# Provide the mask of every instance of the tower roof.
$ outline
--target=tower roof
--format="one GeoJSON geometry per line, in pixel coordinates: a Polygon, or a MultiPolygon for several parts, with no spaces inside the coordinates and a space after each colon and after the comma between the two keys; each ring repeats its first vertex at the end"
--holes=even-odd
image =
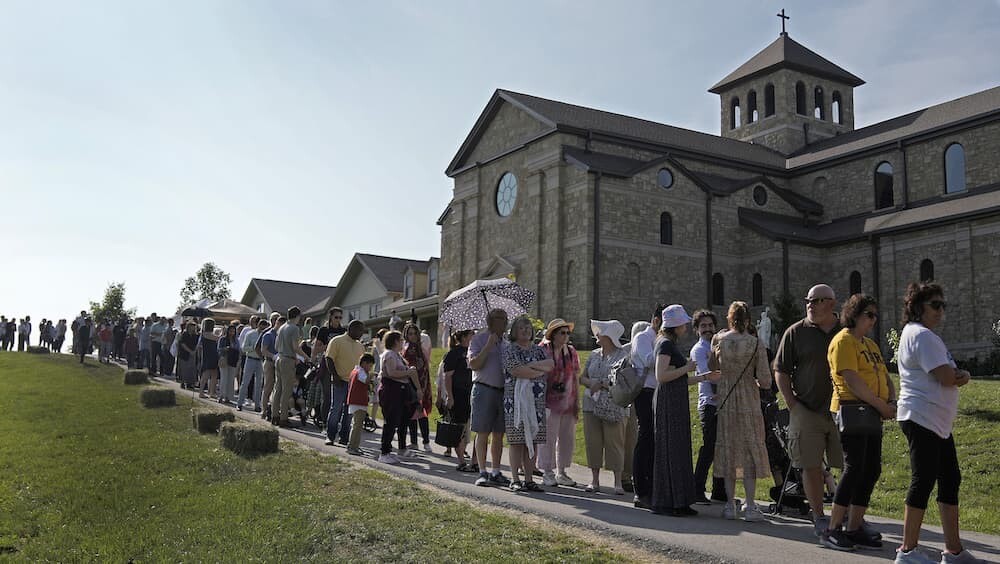
{"type": "Polygon", "coordinates": [[[862,79],[833,63],[790,38],[787,33],[781,33],[777,39],[719,82],[710,88],[709,92],[718,94],[735,84],[778,69],[785,68],[801,71],[847,84],[854,87],[864,84],[862,79]]]}

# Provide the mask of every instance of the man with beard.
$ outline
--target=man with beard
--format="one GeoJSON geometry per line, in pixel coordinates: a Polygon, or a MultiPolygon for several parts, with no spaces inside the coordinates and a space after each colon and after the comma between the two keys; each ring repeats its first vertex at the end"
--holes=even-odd
{"type": "MultiPolygon", "coordinates": [[[[717,385],[707,380],[698,383],[699,389],[698,412],[702,431],[703,443],[699,451],[694,475],[700,496],[697,504],[709,504],[710,500],[704,496],[709,469],[714,460],[715,446],[717,434],[717,410],[718,406],[717,385]]],[[[703,309],[695,312],[692,317],[692,325],[700,340],[690,349],[690,356],[695,360],[698,375],[709,372],[708,362],[712,339],[716,332],[718,325],[717,316],[710,310],[703,309]]],[[[713,477],[711,500],[726,502],[727,498],[723,479],[713,477]]]]}

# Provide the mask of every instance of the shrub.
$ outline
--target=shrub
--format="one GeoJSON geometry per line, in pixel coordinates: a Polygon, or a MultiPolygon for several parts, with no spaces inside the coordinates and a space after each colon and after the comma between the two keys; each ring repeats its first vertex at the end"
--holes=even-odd
{"type": "Polygon", "coordinates": [[[278,452],[278,431],[274,427],[258,424],[239,421],[237,422],[226,422],[221,425],[220,432],[222,446],[242,456],[253,457],[268,453],[278,452]]]}
{"type": "Polygon", "coordinates": [[[142,405],[148,408],[159,407],[165,407],[177,405],[174,390],[161,387],[152,387],[142,390],[140,397],[140,401],[142,405]]]}
{"type": "Polygon", "coordinates": [[[210,408],[195,408],[191,409],[193,426],[199,433],[217,433],[223,422],[231,422],[235,420],[234,414],[229,410],[210,408]]]}
{"type": "Polygon", "coordinates": [[[886,333],[886,341],[889,348],[892,352],[892,356],[888,363],[894,364],[898,363],[898,352],[900,335],[896,328],[890,328],[886,333]]]}
{"type": "Polygon", "coordinates": [[[124,383],[127,385],[140,385],[148,383],[148,375],[146,371],[142,370],[126,370],[124,377],[124,383]]]}
{"type": "Polygon", "coordinates": [[[27,352],[31,354],[49,354],[50,352],[49,350],[43,347],[39,346],[27,346],[27,352]]]}
{"type": "Polygon", "coordinates": [[[774,325],[772,334],[777,336],[779,340],[782,338],[786,329],[803,318],[804,314],[794,297],[789,292],[785,292],[780,295],[774,297],[772,305],[774,325]]]}

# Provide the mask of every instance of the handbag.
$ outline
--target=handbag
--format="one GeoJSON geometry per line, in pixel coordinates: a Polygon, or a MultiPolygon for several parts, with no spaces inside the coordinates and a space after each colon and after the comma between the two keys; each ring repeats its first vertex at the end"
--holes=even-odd
{"type": "Polygon", "coordinates": [[[624,408],[632,404],[643,388],[644,383],[639,377],[638,371],[634,367],[631,361],[630,357],[626,357],[613,367],[611,377],[612,383],[610,389],[611,400],[618,406],[624,408]]]}
{"type": "Polygon", "coordinates": [[[882,433],[882,417],[874,407],[862,401],[842,401],[836,416],[839,429],[842,435],[855,436],[862,436],[877,435],[882,433]]]}
{"type": "Polygon", "coordinates": [[[454,448],[458,446],[464,433],[465,424],[452,423],[450,413],[445,411],[443,416],[437,421],[435,437],[435,443],[446,448],[454,448]]]}

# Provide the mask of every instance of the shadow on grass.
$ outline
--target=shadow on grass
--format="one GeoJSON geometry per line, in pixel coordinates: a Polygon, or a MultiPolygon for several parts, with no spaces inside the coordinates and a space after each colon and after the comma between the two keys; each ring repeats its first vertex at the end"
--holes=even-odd
{"type": "Polygon", "coordinates": [[[1000,411],[996,411],[981,409],[964,409],[961,413],[966,416],[986,422],[1000,422],[1000,411]]]}

